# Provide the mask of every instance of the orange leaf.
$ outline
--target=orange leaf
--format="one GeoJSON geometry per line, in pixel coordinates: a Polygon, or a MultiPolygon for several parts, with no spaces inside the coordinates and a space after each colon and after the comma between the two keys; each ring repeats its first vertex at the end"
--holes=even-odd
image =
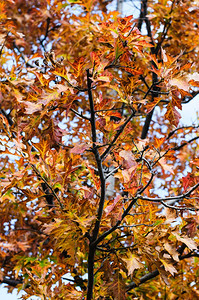
{"type": "Polygon", "coordinates": [[[157,97],[152,101],[148,100],[147,105],[146,103],[145,107],[147,111],[148,114],[161,100],[162,99],[157,97]]]}
{"type": "Polygon", "coordinates": [[[45,157],[45,156],[50,148],[49,142],[47,140],[43,140],[39,143],[32,143],[37,150],[38,150],[41,155],[41,158],[44,159],[45,157]]]}
{"type": "Polygon", "coordinates": [[[181,117],[180,115],[174,106],[170,103],[169,103],[167,107],[167,111],[165,115],[166,119],[168,119],[172,125],[176,126],[176,128],[179,123],[179,121],[181,117]]]}
{"type": "Polygon", "coordinates": [[[155,136],[154,141],[154,145],[157,149],[158,148],[164,143],[165,139],[166,138],[156,138],[155,136]]]}

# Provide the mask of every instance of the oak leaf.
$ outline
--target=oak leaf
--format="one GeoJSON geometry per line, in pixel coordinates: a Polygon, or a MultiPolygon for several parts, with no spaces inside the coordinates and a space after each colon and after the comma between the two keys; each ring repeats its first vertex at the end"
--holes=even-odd
{"type": "Polygon", "coordinates": [[[171,233],[176,237],[177,240],[183,243],[191,250],[195,250],[197,249],[197,245],[195,241],[194,240],[190,238],[185,236],[186,237],[181,237],[178,233],[174,232],[171,233]]]}
{"type": "Polygon", "coordinates": [[[139,269],[144,267],[140,260],[138,256],[130,252],[128,252],[127,256],[129,257],[125,259],[123,257],[123,262],[124,260],[127,266],[128,274],[128,275],[132,275],[135,269],[139,269]]]}
{"type": "Polygon", "coordinates": [[[178,272],[177,271],[175,267],[174,268],[173,264],[169,263],[165,260],[164,259],[160,259],[161,263],[162,262],[165,269],[167,271],[173,276],[176,275],[174,274],[178,272]]]}
{"type": "Polygon", "coordinates": [[[179,252],[177,252],[173,245],[168,242],[165,242],[164,245],[165,250],[169,251],[168,252],[175,261],[179,261],[179,252]]]}
{"type": "Polygon", "coordinates": [[[167,111],[165,115],[165,118],[169,120],[171,124],[177,127],[178,123],[179,125],[179,121],[181,117],[181,116],[174,106],[170,103],[167,106],[167,111]]]}

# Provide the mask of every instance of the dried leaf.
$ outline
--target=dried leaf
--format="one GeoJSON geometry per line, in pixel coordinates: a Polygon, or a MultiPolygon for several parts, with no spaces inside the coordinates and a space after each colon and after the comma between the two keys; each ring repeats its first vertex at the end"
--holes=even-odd
{"type": "Polygon", "coordinates": [[[168,271],[172,276],[176,275],[174,274],[178,272],[177,271],[175,267],[170,263],[169,263],[162,259],[159,260],[163,263],[163,264],[166,271],[168,271]]]}
{"type": "Polygon", "coordinates": [[[123,262],[124,260],[127,266],[128,274],[129,275],[133,274],[134,270],[137,269],[143,268],[143,264],[140,261],[139,257],[134,254],[130,252],[128,252],[128,258],[124,259],[123,257],[123,262]]]}
{"type": "Polygon", "coordinates": [[[179,123],[179,121],[181,117],[180,115],[174,106],[170,103],[167,106],[167,111],[165,115],[165,118],[169,120],[171,124],[177,127],[177,126],[179,123]]]}
{"type": "Polygon", "coordinates": [[[191,250],[195,250],[197,249],[197,245],[195,241],[193,239],[186,237],[181,237],[178,233],[174,232],[171,233],[176,237],[177,240],[187,245],[187,247],[191,250]]]}
{"type": "Polygon", "coordinates": [[[165,250],[169,251],[168,252],[175,261],[179,261],[179,252],[177,252],[175,248],[168,242],[165,242],[164,245],[165,250]]]}

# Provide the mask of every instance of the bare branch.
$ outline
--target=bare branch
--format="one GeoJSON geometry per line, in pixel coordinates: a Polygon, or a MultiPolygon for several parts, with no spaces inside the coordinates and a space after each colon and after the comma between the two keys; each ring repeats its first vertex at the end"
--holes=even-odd
{"type": "Polygon", "coordinates": [[[46,31],[43,39],[40,40],[40,43],[45,52],[46,52],[46,50],[44,44],[43,44],[46,39],[47,39],[49,31],[50,20],[51,20],[49,16],[46,21],[46,31]]]}
{"type": "Polygon", "coordinates": [[[184,211],[182,210],[196,211],[198,211],[199,209],[192,208],[190,207],[191,208],[185,207],[178,207],[167,204],[163,201],[161,201],[161,204],[166,207],[172,209],[184,211]]]}
{"type": "Polygon", "coordinates": [[[18,285],[23,283],[24,282],[20,279],[9,279],[4,277],[3,280],[0,281],[0,285],[2,283],[8,284],[9,286],[16,287],[18,285]]]}
{"type": "Polygon", "coordinates": [[[179,201],[190,196],[191,193],[199,187],[199,183],[198,183],[192,187],[189,191],[181,195],[171,197],[159,198],[154,198],[146,197],[139,195],[137,195],[137,198],[142,200],[155,202],[159,203],[172,200],[179,201]]]}
{"type": "Polygon", "coordinates": [[[174,135],[178,130],[185,129],[195,129],[199,128],[199,124],[198,126],[193,126],[195,125],[191,126],[182,126],[175,129],[171,131],[168,135],[166,139],[170,139],[172,135],[174,135]]]}
{"type": "Polygon", "coordinates": [[[176,146],[170,149],[171,150],[179,150],[185,146],[198,139],[199,139],[199,136],[197,136],[189,140],[178,146],[176,146]]]}
{"type": "Polygon", "coordinates": [[[75,110],[71,108],[70,107],[70,111],[71,111],[75,114],[82,118],[83,119],[90,121],[90,118],[85,116],[81,113],[79,113],[75,110]]]}

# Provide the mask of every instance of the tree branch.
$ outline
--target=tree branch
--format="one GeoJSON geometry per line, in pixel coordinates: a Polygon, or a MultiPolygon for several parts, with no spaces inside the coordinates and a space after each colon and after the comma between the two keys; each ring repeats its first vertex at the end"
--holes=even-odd
{"type": "Polygon", "coordinates": [[[111,228],[105,232],[100,236],[99,237],[99,238],[92,244],[96,246],[98,244],[106,237],[114,231],[116,230],[123,220],[127,215],[133,206],[136,202],[138,198],[136,197],[134,198],[133,198],[130,204],[127,208],[122,215],[121,219],[117,221],[117,223],[111,228]]]}
{"type": "Polygon", "coordinates": [[[92,92],[92,83],[91,76],[89,72],[89,70],[87,70],[87,80],[88,92],[90,109],[91,115],[90,119],[93,145],[92,150],[94,154],[97,165],[98,170],[100,179],[100,185],[101,189],[100,194],[100,200],[98,209],[97,216],[92,234],[90,238],[89,250],[88,261],[88,277],[87,296],[87,300],[91,300],[93,296],[94,274],[94,260],[96,248],[96,245],[93,243],[97,238],[99,231],[104,205],[106,188],[105,183],[105,178],[102,164],[102,160],[99,154],[98,148],[96,144],[97,138],[96,131],[95,116],[95,112],[93,99],[92,92]]]}
{"type": "MultiPolygon", "coordinates": [[[[147,274],[140,278],[139,283],[131,282],[126,288],[126,290],[127,292],[137,287],[151,279],[155,278],[156,277],[160,274],[160,273],[157,269],[152,272],[147,274]]],[[[180,256],[179,255],[179,260],[181,260],[192,257],[193,256],[197,256],[195,255],[191,252],[183,256],[182,255],[183,252],[186,247],[186,245],[185,244],[181,244],[183,245],[179,248],[180,249],[176,251],[178,251],[180,256]]],[[[176,263],[177,265],[177,262],[176,263]]]]}
{"type": "Polygon", "coordinates": [[[23,282],[23,280],[15,279],[9,279],[4,277],[3,280],[0,281],[0,284],[5,283],[3,284],[8,284],[10,286],[15,287],[19,284],[22,284],[23,282]]]}
{"type": "Polygon", "coordinates": [[[53,189],[48,183],[46,180],[40,173],[34,165],[30,163],[31,166],[36,174],[45,184],[51,191],[54,196],[57,200],[62,210],[64,209],[62,208],[64,208],[62,203],[61,202],[61,201],[53,189]]]}
{"type": "Polygon", "coordinates": [[[117,140],[120,135],[123,131],[126,126],[135,115],[136,111],[134,109],[132,113],[126,121],[120,128],[117,132],[111,143],[101,156],[101,158],[103,161],[106,157],[110,152],[110,151],[114,144],[117,140]]]}
{"type": "Polygon", "coordinates": [[[82,118],[83,119],[90,121],[90,118],[85,116],[81,113],[79,113],[75,110],[71,108],[70,107],[70,111],[71,111],[76,115],[82,118]]]}
{"type": "Polygon", "coordinates": [[[170,149],[171,150],[179,150],[193,141],[199,139],[199,136],[197,136],[189,140],[178,146],[176,146],[170,149]]]}
{"type": "Polygon", "coordinates": [[[46,52],[45,46],[44,46],[43,42],[47,39],[49,31],[50,20],[51,20],[49,16],[46,21],[46,31],[43,39],[40,40],[40,43],[45,52],[46,52]]]}
{"type": "Polygon", "coordinates": [[[192,187],[189,191],[181,195],[171,197],[159,198],[154,198],[146,197],[139,195],[137,195],[137,198],[142,200],[156,202],[162,203],[160,202],[164,201],[168,201],[173,200],[179,201],[190,196],[191,193],[199,187],[199,183],[198,183],[192,187]]]}
{"type": "Polygon", "coordinates": [[[92,138],[93,143],[95,144],[96,142],[96,133],[95,116],[95,112],[93,99],[92,92],[92,81],[90,77],[91,77],[90,72],[89,74],[89,69],[87,69],[87,79],[88,91],[89,101],[91,116],[90,120],[91,124],[92,138]]]}
{"type": "Polygon", "coordinates": [[[199,209],[184,207],[176,207],[172,205],[170,205],[166,203],[163,201],[161,201],[161,204],[166,207],[172,209],[179,210],[183,211],[181,210],[197,211],[199,210],[199,209]]]}
{"type": "Polygon", "coordinates": [[[195,129],[199,128],[199,124],[198,126],[182,126],[175,129],[171,131],[168,135],[166,139],[167,139],[167,140],[171,138],[171,136],[175,134],[178,130],[185,129],[195,129]]]}

